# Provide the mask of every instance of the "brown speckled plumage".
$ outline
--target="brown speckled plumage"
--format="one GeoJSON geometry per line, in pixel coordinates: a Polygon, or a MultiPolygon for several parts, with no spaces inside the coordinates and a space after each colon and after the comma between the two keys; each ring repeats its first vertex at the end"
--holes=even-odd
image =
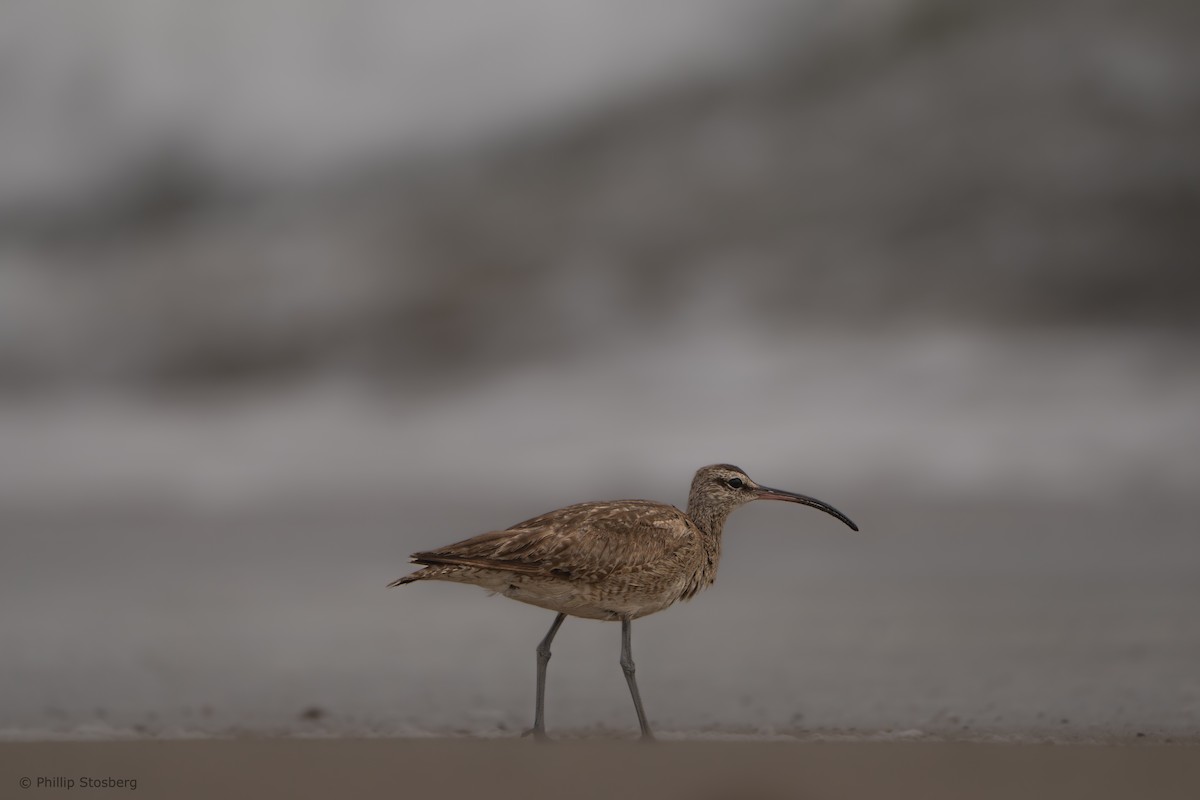
{"type": "MultiPolygon", "coordinates": [[[[410,558],[424,568],[390,584],[395,586],[423,580],[437,580],[473,584],[525,603],[557,611],[560,615],[539,650],[539,702],[534,734],[541,734],[541,694],[550,642],[564,614],[593,619],[622,621],[627,641],[629,621],[660,611],[712,584],[718,567],[724,522],[735,508],[754,499],[780,499],[821,508],[857,530],[850,520],[828,505],[809,497],[759,486],[740,469],[725,463],[700,468],[693,479],[686,513],[673,506],[646,500],[624,500],[575,504],[529,519],[505,530],[489,532],[441,548],[417,553],[410,558]]],[[[638,711],[644,737],[651,737],[639,704],[626,640],[622,659],[638,711]]]]}
{"type": "Polygon", "coordinates": [[[720,531],[706,533],[678,508],[642,499],[577,504],[528,520],[506,530],[487,533],[439,549],[413,554],[413,562],[427,566],[401,582],[430,579],[474,584],[520,601],[579,617],[608,620],[642,617],[689,597],[713,582],[720,551],[720,531]]]}

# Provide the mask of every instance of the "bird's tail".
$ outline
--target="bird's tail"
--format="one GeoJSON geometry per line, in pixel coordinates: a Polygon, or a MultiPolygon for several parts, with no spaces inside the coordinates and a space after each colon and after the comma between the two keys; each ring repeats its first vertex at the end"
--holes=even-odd
{"type": "Polygon", "coordinates": [[[421,573],[425,570],[419,570],[419,571],[400,578],[388,584],[388,588],[396,587],[424,579],[421,573]]]}

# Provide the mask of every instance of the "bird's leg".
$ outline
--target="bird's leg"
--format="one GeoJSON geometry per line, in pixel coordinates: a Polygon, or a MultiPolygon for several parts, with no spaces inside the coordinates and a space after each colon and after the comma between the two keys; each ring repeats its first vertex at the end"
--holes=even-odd
{"type": "Polygon", "coordinates": [[[537,674],[535,716],[534,727],[521,735],[526,736],[532,735],[537,741],[547,741],[544,722],[544,699],[546,674],[547,666],[551,656],[550,646],[559,628],[566,618],[566,613],[558,613],[555,619],[546,635],[536,648],[537,660],[537,674]]]}
{"type": "Polygon", "coordinates": [[[636,681],[635,676],[635,666],[631,653],[631,620],[627,618],[622,618],[622,649],[620,663],[631,693],[641,730],[641,740],[646,741],[654,741],[654,736],[648,725],[636,681]]]}

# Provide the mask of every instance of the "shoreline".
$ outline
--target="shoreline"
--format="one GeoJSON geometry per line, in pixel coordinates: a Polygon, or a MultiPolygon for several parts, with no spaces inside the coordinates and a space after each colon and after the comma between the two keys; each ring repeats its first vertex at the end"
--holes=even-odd
{"type": "MultiPolygon", "coordinates": [[[[654,729],[657,740],[671,744],[709,743],[860,744],[885,743],[910,743],[956,745],[1068,746],[1111,746],[1176,745],[1200,747],[1200,731],[1172,731],[1149,727],[1127,731],[1038,729],[1030,730],[981,729],[959,730],[917,729],[817,729],[797,731],[718,729],[682,731],[654,729]]],[[[524,737],[510,730],[468,730],[401,728],[349,728],[317,725],[301,729],[255,728],[236,727],[216,730],[172,728],[153,730],[84,725],[67,730],[0,729],[0,746],[11,744],[200,742],[311,741],[398,741],[492,742],[521,741],[524,737]]],[[[575,744],[606,744],[637,740],[637,730],[594,728],[551,731],[552,740],[575,744]]]]}

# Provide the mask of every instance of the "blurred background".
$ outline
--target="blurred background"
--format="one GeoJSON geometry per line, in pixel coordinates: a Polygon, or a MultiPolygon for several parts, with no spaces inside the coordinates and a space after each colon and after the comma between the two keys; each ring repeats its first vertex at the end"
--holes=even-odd
{"type": "MultiPolygon", "coordinates": [[[[1197,225],[1200,214],[1200,12],[1182,0],[767,0],[668,2],[207,2],[102,3],[4,3],[0,16],[0,734],[13,737],[266,733],[511,735],[531,721],[535,648],[553,615],[449,583],[383,588],[406,570],[408,553],[501,527],[570,502],[632,496],[683,504],[694,469],[733,461],[763,483],[815,495],[848,513],[861,534],[810,510],[759,503],[731,518],[718,584],[692,602],[634,626],[639,678],[651,720],[668,733],[1122,736],[1200,733],[1200,500],[1197,225]]],[[[551,730],[633,730],[634,719],[618,664],[618,626],[571,620],[556,641],[547,705],[551,730]]]]}

